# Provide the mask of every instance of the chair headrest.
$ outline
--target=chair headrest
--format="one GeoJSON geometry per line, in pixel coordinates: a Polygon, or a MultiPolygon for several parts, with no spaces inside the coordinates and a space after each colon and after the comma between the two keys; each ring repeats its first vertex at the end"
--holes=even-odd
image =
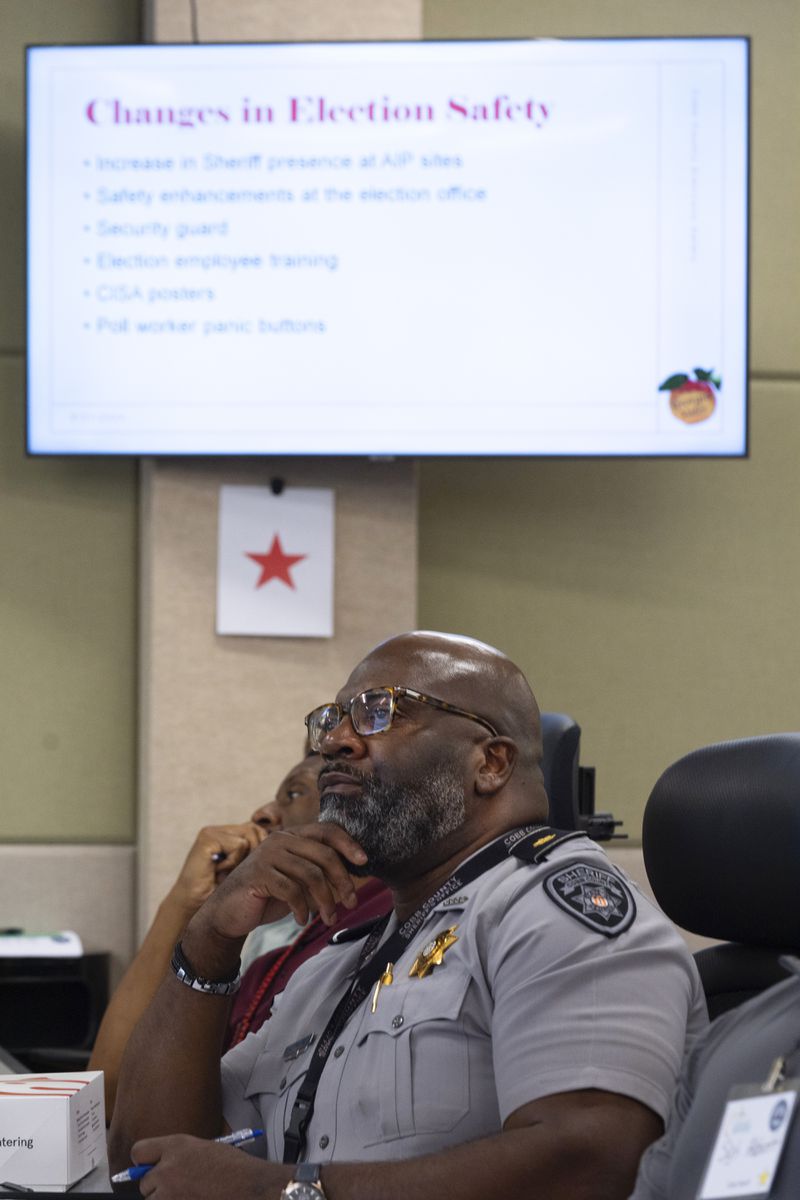
{"type": "Polygon", "coordinates": [[[564,829],[578,828],[578,767],[581,727],[570,715],[546,711],[540,714],[543,752],[542,769],[545,789],[549,799],[550,811],[549,820],[554,827],[564,829]]]}
{"type": "Polygon", "coordinates": [[[643,854],[648,877],[660,906],[677,925],[702,936],[756,945],[787,948],[800,948],[800,733],[785,733],[716,744],[691,752],[669,767],[657,781],[646,806],[643,827],[643,854]]]}

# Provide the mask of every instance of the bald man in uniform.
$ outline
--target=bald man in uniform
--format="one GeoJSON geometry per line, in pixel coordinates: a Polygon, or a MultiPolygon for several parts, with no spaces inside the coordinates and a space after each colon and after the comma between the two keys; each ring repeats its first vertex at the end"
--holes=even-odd
{"type": "Polygon", "coordinates": [[[466,1200],[503,1196],[548,1200],[622,1200],[630,1193],[641,1153],[663,1130],[688,1031],[694,1033],[706,1023],[702,991],[691,959],[679,935],[587,837],[547,829],[538,708],[523,674],[499,651],[469,638],[414,632],[381,643],[357,666],[333,703],[320,706],[306,718],[311,746],[322,754],[320,823],[270,836],[220,886],[189,923],[167,978],[133,1037],[125,1062],[111,1139],[112,1161],[156,1164],[141,1180],[141,1194],[164,1200],[205,1200],[225,1194],[269,1200],[433,1200],[447,1192],[466,1200]],[[218,1052],[242,942],[250,929],[291,909],[300,922],[314,909],[331,922],[336,903],[355,904],[353,874],[374,873],[392,888],[394,908],[387,923],[326,949],[299,970],[276,1002],[270,1022],[219,1060],[218,1052]],[[246,1125],[265,1130],[254,1155],[203,1140],[246,1125]]]}

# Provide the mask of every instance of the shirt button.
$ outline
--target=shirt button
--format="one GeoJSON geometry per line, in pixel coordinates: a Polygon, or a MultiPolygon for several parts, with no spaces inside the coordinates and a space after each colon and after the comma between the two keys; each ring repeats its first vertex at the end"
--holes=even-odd
{"type": "Polygon", "coordinates": [[[319,1148],[324,1149],[328,1146],[330,1138],[326,1135],[323,1135],[319,1140],[319,1148]]]}
{"type": "Polygon", "coordinates": [[[334,1057],[337,1058],[342,1055],[344,1051],[344,1046],[340,1045],[336,1047],[334,1053],[334,1057]]]}
{"type": "Polygon", "coordinates": [[[392,1027],[396,1029],[401,1027],[404,1023],[404,1019],[402,1015],[397,1015],[391,1020],[392,1027]]]}

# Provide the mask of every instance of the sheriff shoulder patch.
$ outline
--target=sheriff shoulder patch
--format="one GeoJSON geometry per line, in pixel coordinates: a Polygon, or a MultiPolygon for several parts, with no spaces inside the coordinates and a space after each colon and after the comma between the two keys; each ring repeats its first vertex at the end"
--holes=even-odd
{"type": "Polygon", "coordinates": [[[543,883],[547,894],[556,904],[571,915],[591,928],[609,937],[617,936],[629,928],[636,916],[636,905],[631,892],[622,880],[613,872],[585,863],[578,863],[557,871],[547,877],[543,883]]]}

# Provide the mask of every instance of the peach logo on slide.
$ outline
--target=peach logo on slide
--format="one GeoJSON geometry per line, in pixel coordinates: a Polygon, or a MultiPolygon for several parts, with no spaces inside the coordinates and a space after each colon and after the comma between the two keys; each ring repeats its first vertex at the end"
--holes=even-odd
{"type": "Polygon", "coordinates": [[[696,367],[694,371],[694,378],[684,373],[677,373],[670,376],[660,385],[659,391],[668,391],[670,408],[676,418],[688,424],[694,424],[708,419],[715,410],[717,402],[717,394],[722,385],[722,379],[711,370],[696,367]]]}

